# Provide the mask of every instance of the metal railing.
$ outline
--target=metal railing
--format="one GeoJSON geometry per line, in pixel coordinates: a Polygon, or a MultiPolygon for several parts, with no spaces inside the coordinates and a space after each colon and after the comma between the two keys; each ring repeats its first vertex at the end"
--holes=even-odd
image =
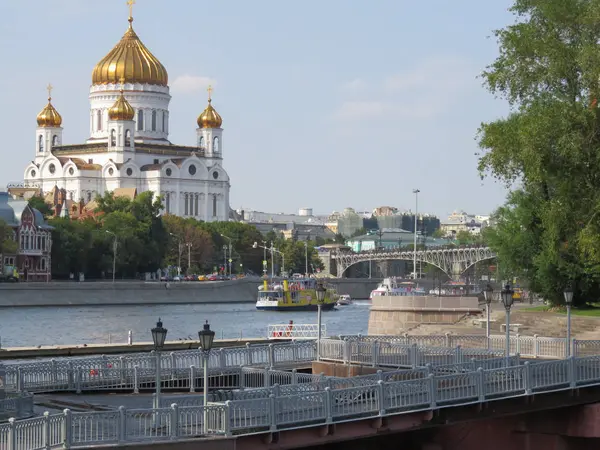
{"type": "MultiPolygon", "coordinates": [[[[276,324],[274,325],[268,325],[268,333],[267,335],[269,339],[318,339],[318,324],[276,324]]],[[[321,324],[321,336],[326,337],[326,324],[321,324]]]]}
{"type": "Polygon", "coordinates": [[[447,407],[576,388],[600,384],[600,356],[551,361],[542,361],[534,363],[513,361],[501,367],[482,368],[446,374],[427,373],[423,370],[409,371],[410,375],[404,376],[405,370],[360,377],[361,383],[345,378],[339,385],[287,395],[282,394],[282,386],[273,386],[274,393],[247,398],[211,403],[208,407],[171,405],[167,408],[130,410],[123,407],[113,411],[75,413],[67,410],[62,413],[18,421],[11,419],[8,424],[0,425],[0,448],[8,450],[31,450],[61,447],[66,448],[94,445],[113,445],[136,442],[185,439],[192,437],[223,435],[227,436],[266,432],[398,414],[418,410],[447,407]]]}
{"type": "Polygon", "coordinates": [[[26,392],[7,392],[4,398],[0,399],[0,417],[4,416],[5,417],[26,418],[34,415],[33,407],[34,405],[33,395],[26,392]]]}

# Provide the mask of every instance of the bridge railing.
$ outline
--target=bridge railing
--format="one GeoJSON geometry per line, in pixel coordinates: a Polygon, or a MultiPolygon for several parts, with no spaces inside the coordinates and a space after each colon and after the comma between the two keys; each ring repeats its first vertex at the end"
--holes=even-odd
{"type": "Polygon", "coordinates": [[[298,393],[293,395],[269,394],[269,396],[212,403],[207,407],[172,405],[168,408],[127,410],[124,406],[114,411],[90,412],[73,412],[66,410],[62,413],[18,421],[11,419],[9,423],[0,425],[0,447],[4,450],[25,450],[81,447],[93,445],[119,445],[152,441],[187,439],[198,436],[225,436],[261,433],[404,413],[412,411],[470,404],[555,391],[600,385],[600,357],[595,356],[512,365],[450,374],[428,374],[416,372],[414,378],[397,380],[370,378],[365,384],[298,393]]]}

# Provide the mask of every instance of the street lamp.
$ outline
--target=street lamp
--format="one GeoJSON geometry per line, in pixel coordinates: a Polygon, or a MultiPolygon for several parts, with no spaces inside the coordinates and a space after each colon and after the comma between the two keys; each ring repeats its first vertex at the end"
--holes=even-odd
{"type": "Polygon", "coordinates": [[[567,335],[566,352],[566,356],[570,358],[571,352],[571,307],[573,300],[573,295],[574,295],[573,291],[569,286],[563,292],[567,310],[567,335]]]}
{"type": "Polygon", "coordinates": [[[413,279],[417,278],[416,277],[417,245],[417,238],[418,216],[418,195],[421,191],[418,189],[413,189],[413,194],[415,194],[415,215],[414,213],[415,218],[414,223],[414,236],[413,259],[413,279]]]}
{"type": "Polygon", "coordinates": [[[514,301],[513,296],[514,292],[511,288],[509,284],[506,284],[504,289],[501,292],[501,299],[506,311],[506,336],[505,338],[506,342],[506,346],[505,355],[507,359],[510,355],[510,310],[514,301]]]}
{"type": "Polygon", "coordinates": [[[172,236],[175,237],[178,241],[178,277],[181,273],[181,260],[182,246],[181,237],[172,233],[168,233],[172,236]]]}
{"type": "MultiPolygon", "coordinates": [[[[151,332],[154,346],[156,361],[156,373],[155,382],[156,390],[153,407],[156,410],[160,408],[161,382],[161,351],[164,345],[168,330],[164,328],[160,317],[155,328],[151,328],[151,332]]],[[[155,411],[155,425],[159,426],[160,415],[155,411]]]]}
{"type": "Polygon", "coordinates": [[[229,260],[229,276],[233,275],[232,274],[232,249],[232,243],[233,239],[223,234],[220,236],[228,240],[229,260]]]}
{"type": "Polygon", "coordinates": [[[483,292],[486,305],[486,328],[487,348],[489,351],[490,345],[490,307],[493,295],[493,287],[488,283],[483,292]]]}
{"type": "Polygon", "coordinates": [[[320,346],[322,333],[321,326],[322,306],[324,302],[325,298],[326,290],[322,283],[323,282],[319,282],[316,291],[317,301],[318,317],[317,324],[318,328],[317,351],[317,360],[320,360],[320,346]]]}
{"type": "Polygon", "coordinates": [[[113,244],[113,261],[112,278],[112,282],[115,283],[116,262],[117,250],[117,245],[118,247],[117,240],[117,235],[114,233],[110,231],[106,230],[106,232],[114,237],[113,244]]]}
{"type": "Polygon", "coordinates": [[[305,277],[308,277],[308,242],[306,241],[304,241],[305,251],[305,277]]]}
{"type": "Polygon", "coordinates": [[[187,248],[188,252],[188,262],[187,273],[189,276],[191,269],[191,253],[192,243],[189,242],[185,244],[187,248]]]}
{"type": "Polygon", "coordinates": [[[208,367],[210,352],[212,348],[215,332],[211,330],[207,319],[202,330],[198,332],[200,345],[203,355],[203,369],[204,397],[203,401],[204,409],[204,434],[208,433],[207,419],[208,393],[208,367]]]}

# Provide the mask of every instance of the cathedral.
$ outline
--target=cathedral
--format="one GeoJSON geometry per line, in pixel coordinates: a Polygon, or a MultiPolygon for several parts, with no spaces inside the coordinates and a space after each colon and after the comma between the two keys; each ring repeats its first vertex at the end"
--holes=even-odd
{"type": "Polygon", "coordinates": [[[142,42],[134,30],[130,2],[129,27],[119,42],[93,69],[89,95],[90,105],[90,119],[89,138],[83,144],[64,144],[62,136],[62,117],[52,104],[50,85],[47,104],[37,117],[35,157],[26,167],[24,176],[25,186],[36,186],[44,196],[57,191],[65,192],[70,203],[88,203],[106,192],[131,191],[138,193],[150,191],[163,197],[164,212],[205,221],[224,221],[229,219],[229,177],[223,167],[222,119],[212,105],[212,88],[208,88],[208,105],[197,119],[195,146],[174,145],[169,140],[169,105],[170,99],[167,70],[142,42]]]}

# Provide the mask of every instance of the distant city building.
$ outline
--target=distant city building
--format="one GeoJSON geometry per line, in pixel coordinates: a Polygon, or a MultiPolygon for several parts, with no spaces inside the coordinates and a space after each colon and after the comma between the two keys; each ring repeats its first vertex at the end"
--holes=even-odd
{"type": "Polygon", "coordinates": [[[17,252],[0,254],[0,268],[3,274],[13,274],[17,272],[21,280],[42,281],[49,281],[51,276],[51,256],[52,240],[51,233],[52,227],[48,225],[39,211],[30,207],[26,200],[15,200],[6,192],[0,192],[0,217],[12,230],[12,238],[17,244],[17,252]]]}
{"type": "MultiPolygon", "coordinates": [[[[415,216],[413,212],[409,211],[400,212],[398,208],[389,206],[381,206],[373,210],[372,218],[376,219],[378,229],[403,229],[414,233],[415,226],[415,216]]],[[[424,234],[429,235],[433,234],[440,226],[440,219],[433,215],[424,213],[418,215],[417,231],[424,234]]]]}
{"type": "Polygon", "coordinates": [[[454,211],[447,219],[441,222],[440,228],[444,236],[450,236],[455,235],[462,231],[465,231],[475,235],[480,234],[482,229],[489,225],[490,217],[483,215],[472,215],[462,211],[454,211]]]}
{"type": "Polygon", "coordinates": [[[329,239],[333,239],[336,234],[326,227],[325,217],[315,216],[312,208],[301,208],[297,214],[277,213],[270,213],[258,211],[238,209],[235,213],[233,219],[253,225],[264,235],[272,231],[281,235],[286,239],[293,239],[302,241],[309,240],[315,240],[316,238],[329,239]]]}
{"type": "MultiPolygon", "coordinates": [[[[414,232],[401,229],[384,229],[379,231],[373,231],[361,236],[352,237],[346,240],[346,246],[356,252],[367,251],[379,249],[388,249],[410,247],[411,249],[414,244],[414,232]]],[[[444,239],[436,239],[428,237],[422,234],[417,234],[417,245],[425,245],[426,247],[435,246],[447,245],[448,241],[444,239]]]]}
{"type": "Polygon", "coordinates": [[[363,222],[364,218],[363,215],[359,214],[352,208],[348,207],[341,213],[334,211],[327,219],[326,226],[335,234],[340,234],[345,237],[349,237],[351,236],[363,227],[363,222]]]}

